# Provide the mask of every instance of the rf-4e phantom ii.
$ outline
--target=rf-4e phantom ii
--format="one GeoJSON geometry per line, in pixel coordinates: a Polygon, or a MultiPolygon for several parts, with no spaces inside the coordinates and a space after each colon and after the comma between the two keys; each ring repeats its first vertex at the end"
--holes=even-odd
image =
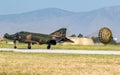
{"type": "Polygon", "coordinates": [[[47,49],[50,49],[51,47],[51,45],[56,45],[57,43],[68,42],[74,42],[72,41],[66,37],[66,28],[62,28],[50,34],[42,34],[38,33],[26,32],[24,31],[18,32],[14,34],[10,35],[7,33],[4,35],[4,38],[11,40],[13,40],[14,46],[14,48],[17,48],[16,43],[16,41],[18,41],[22,43],[27,43],[28,45],[28,47],[26,48],[31,49],[31,44],[38,44],[36,43],[41,44],[47,44],[47,49]]]}

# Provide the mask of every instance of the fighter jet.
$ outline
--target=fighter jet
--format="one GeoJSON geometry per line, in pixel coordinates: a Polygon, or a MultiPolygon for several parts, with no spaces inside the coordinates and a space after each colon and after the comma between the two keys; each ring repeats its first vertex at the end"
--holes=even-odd
{"type": "Polygon", "coordinates": [[[66,37],[66,30],[68,29],[64,28],[62,28],[50,34],[44,34],[29,32],[23,31],[15,33],[16,34],[9,35],[7,32],[4,36],[4,38],[11,40],[13,40],[15,50],[17,48],[16,43],[16,41],[18,41],[22,43],[27,43],[28,45],[28,47],[26,48],[31,49],[31,44],[47,44],[47,49],[50,49],[51,47],[51,45],[56,45],[57,43],[68,42],[74,42],[72,41],[66,37]]]}

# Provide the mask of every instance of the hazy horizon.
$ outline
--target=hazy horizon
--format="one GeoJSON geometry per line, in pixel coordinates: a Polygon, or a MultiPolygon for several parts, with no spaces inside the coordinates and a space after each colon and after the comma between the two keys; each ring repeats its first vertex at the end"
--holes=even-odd
{"type": "Polygon", "coordinates": [[[90,11],[101,8],[107,7],[116,6],[120,5],[120,0],[74,0],[76,1],[70,0],[50,0],[52,1],[46,0],[3,0],[1,1],[0,2],[0,15],[10,14],[14,14],[28,12],[32,11],[37,10],[48,8],[57,8],[66,10],[76,12],[85,12],[90,11]]]}

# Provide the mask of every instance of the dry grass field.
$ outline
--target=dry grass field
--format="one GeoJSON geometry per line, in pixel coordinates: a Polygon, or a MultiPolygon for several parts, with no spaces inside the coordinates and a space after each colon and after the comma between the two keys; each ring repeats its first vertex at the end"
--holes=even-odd
{"type": "MultiPolygon", "coordinates": [[[[85,50],[115,50],[119,51],[120,49],[120,45],[85,45],[87,46],[83,45],[53,45],[52,44],[51,49],[55,50],[53,49],[61,49],[62,50],[63,49],[72,50],[70,49],[75,50],[82,50],[80,49],[85,50]]],[[[40,45],[34,44],[36,45],[32,45],[30,46],[34,49],[38,48],[36,49],[46,49],[47,45],[40,45]]],[[[0,44],[0,48],[12,48],[15,46],[12,44],[0,44]]],[[[27,44],[25,44],[19,43],[21,44],[17,44],[17,48],[27,48],[27,44]]]]}
{"type": "Polygon", "coordinates": [[[5,52],[0,52],[0,75],[119,75],[120,73],[120,56],[110,55],[83,55],[65,54],[54,54],[30,53],[23,53],[5,52]]]}

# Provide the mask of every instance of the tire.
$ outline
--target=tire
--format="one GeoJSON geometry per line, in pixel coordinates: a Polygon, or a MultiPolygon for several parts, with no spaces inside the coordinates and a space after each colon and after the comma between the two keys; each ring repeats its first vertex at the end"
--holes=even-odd
{"type": "Polygon", "coordinates": [[[14,50],[15,49],[18,47],[14,46],[14,50]]]}
{"type": "Polygon", "coordinates": [[[28,49],[31,49],[31,46],[28,46],[28,49]]]}

